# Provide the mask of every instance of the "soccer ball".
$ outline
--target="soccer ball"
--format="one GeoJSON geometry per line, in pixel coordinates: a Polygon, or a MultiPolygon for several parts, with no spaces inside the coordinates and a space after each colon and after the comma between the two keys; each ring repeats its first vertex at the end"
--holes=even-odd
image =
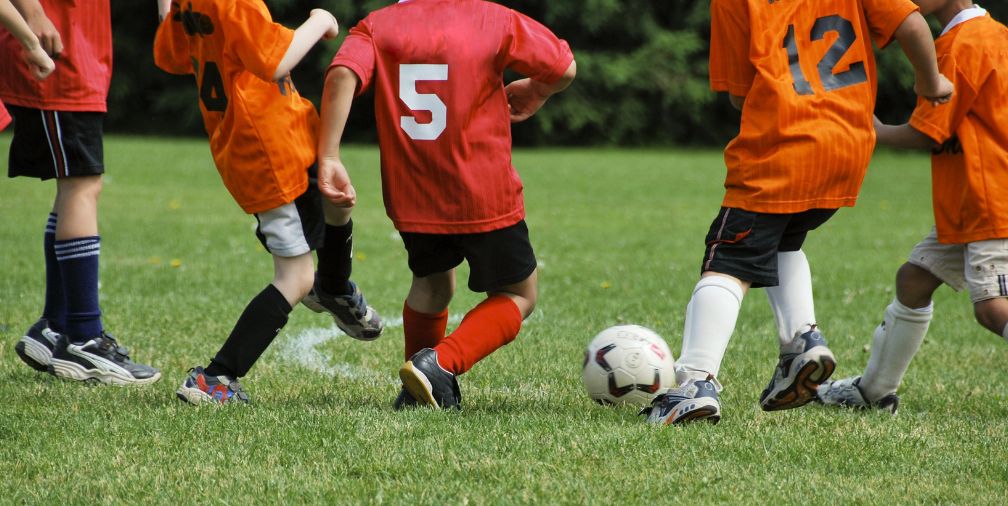
{"type": "Polygon", "coordinates": [[[641,406],[649,404],[654,397],[674,384],[675,377],[672,353],[664,340],[652,330],[638,325],[621,325],[607,328],[595,336],[588,345],[584,357],[582,380],[589,397],[601,404],[625,404],[641,406]]]}

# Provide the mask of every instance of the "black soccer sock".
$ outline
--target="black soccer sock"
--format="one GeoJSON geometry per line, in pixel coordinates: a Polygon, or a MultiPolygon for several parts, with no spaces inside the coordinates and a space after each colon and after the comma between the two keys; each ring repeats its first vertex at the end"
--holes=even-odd
{"type": "Polygon", "coordinates": [[[225,375],[235,378],[245,376],[258,359],[271,343],[288,320],[288,316],[292,309],[282,293],[271,283],[249,303],[238,320],[229,337],[205,370],[206,374],[214,376],[225,375]]]}
{"type": "Polygon", "coordinates": [[[352,269],[352,262],[353,244],[352,239],[353,223],[350,219],[345,225],[337,226],[326,224],[323,247],[317,251],[318,259],[318,281],[322,290],[329,295],[348,295],[354,292],[349,282],[352,269]]]}

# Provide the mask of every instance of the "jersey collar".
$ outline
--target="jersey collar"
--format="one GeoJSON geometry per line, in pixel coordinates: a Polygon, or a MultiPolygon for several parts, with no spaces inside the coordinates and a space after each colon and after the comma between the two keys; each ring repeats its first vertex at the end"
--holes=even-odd
{"type": "Polygon", "coordinates": [[[977,17],[987,16],[987,11],[981,7],[975,4],[971,7],[960,11],[949,23],[943,30],[939,36],[943,35],[956,26],[962,23],[977,17]]]}

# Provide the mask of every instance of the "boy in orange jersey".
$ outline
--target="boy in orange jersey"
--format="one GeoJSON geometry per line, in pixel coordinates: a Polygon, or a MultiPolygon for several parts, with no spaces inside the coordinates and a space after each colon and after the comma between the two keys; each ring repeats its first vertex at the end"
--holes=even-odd
{"type": "Polygon", "coordinates": [[[670,424],[703,419],[716,423],[720,416],[718,371],[736,322],[743,296],[750,287],[766,287],[778,329],[780,356],[773,377],[759,399],[764,411],[800,407],[814,398],[816,386],[827,379],[835,367],[835,359],[817,329],[808,262],[801,248],[808,232],[825,223],[840,207],[854,205],[874,144],[872,124],[877,78],[871,40],[882,46],[896,38],[916,70],[916,92],[934,101],[947,100],[952,85],[939,74],[932,39],[926,23],[910,0],[712,0],[711,7],[710,79],[713,90],[729,92],[732,104],[743,111],[739,135],[724,149],[727,171],[725,199],[708,232],[700,277],[687,308],[682,350],[676,368],[678,386],[657,397],[645,412],[650,423],[670,424]]]}
{"type": "Polygon", "coordinates": [[[158,381],[160,373],[156,368],[133,362],[126,349],[104,328],[99,300],[99,264],[101,245],[98,218],[98,209],[105,168],[103,149],[103,125],[112,71],[112,39],[109,0],[74,2],[51,0],[12,0],[47,54],[60,61],[46,81],[38,81],[37,70],[24,65],[20,58],[9,57],[22,51],[22,41],[3,30],[0,34],[0,98],[13,116],[13,137],[10,144],[8,176],[55,180],[56,194],[44,232],[45,296],[41,317],[29,328],[15,346],[15,353],[30,367],[65,379],[140,386],[158,381]]]}
{"type": "Polygon", "coordinates": [[[915,0],[924,14],[933,13],[944,27],[936,42],[940,68],[955,84],[955,95],[947,106],[935,108],[921,100],[908,123],[896,126],[877,124],[878,142],[897,147],[932,150],[933,203],[936,227],[914,249],[896,274],[896,297],[885,311],[883,322],[875,329],[870,359],[862,375],[825,384],[818,388],[819,399],[826,404],[897,411],[899,399],[896,393],[910,362],[925,337],[932,315],[932,294],[944,283],[956,290],[968,288],[978,322],[993,333],[1008,339],[1008,205],[1002,197],[1008,193],[1008,80],[1008,28],[988,16],[985,10],[966,0],[915,0]]]}
{"type": "Polygon", "coordinates": [[[356,339],[373,340],[383,331],[382,321],[350,279],[352,247],[350,212],[357,196],[347,178],[330,203],[324,203],[314,181],[318,117],[313,105],[298,94],[288,74],[316,42],[337,36],[338,24],[328,11],[313,9],[308,19],[294,32],[274,22],[262,0],[193,0],[182,3],[161,1],[158,6],[163,20],[158,30],[154,48],[156,65],[171,73],[196,75],[199,101],[216,166],[228,190],[245,212],[256,215],[256,235],[274,259],[275,274],[272,282],[247,305],[226,342],[206,368],[196,366],[176,392],[179,398],[194,404],[205,402],[249,402],[237,380],[245,375],[284,326],[294,305],[301,301],[316,312],[328,311],[342,330],[356,339]],[[318,250],[319,268],[315,274],[311,250],[318,250]]]}
{"type": "Polygon", "coordinates": [[[385,209],[403,239],[413,280],[403,308],[406,362],[399,371],[404,386],[394,404],[396,409],[417,405],[460,408],[461,394],[457,378],[479,361],[516,338],[524,318],[533,311],[537,294],[537,264],[525,223],[521,181],[511,163],[510,123],[531,117],[551,95],[565,89],[575,77],[575,64],[568,44],[538,22],[498,4],[474,0],[409,0],[375,11],[354,27],[332,62],[326,78],[319,149],[320,179],[324,195],[337,198],[327,187],[345,185],[339,145],[354,95],[374,87],[385,209]],[[465,260],[470,267],[469,288],[488,297],[470,310],[454,331],[445,336],[449,305],[455,290],[455,268],[465,260]],[[504,85],[503,72],[509,68],[529,77],[504,85]]]}

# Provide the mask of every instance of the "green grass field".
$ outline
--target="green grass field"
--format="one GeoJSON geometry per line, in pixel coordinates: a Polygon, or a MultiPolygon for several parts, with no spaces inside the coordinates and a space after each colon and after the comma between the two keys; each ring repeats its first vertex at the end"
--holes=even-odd
{"type": "MultiPolygon", "coordinates": [[[[253,236],[253,221],[234,204],[214,171],[205,140],[160,140],[112,137],[106,143],[107,178],[101,204],[102,262],[101,297],[106,327],[133,351],[133,358],[161,367],[164,379],[148,388],[97,387],[63,382],[29,369],[17,359],[13,346],[41,311],[43,294],[42,234],[55,186],[24,179],[4,180],[0,211],[0,337],[0,503],[400,503],[501,504],[524,503],[662,504],[673,503],[934,503],[1005,504],[1008,500],[1008,344],[975,324],[967,294],[940,289],[930,333],[904,383],[899,417],[814,407],[764,414],[756,402],[777,361],[776,333],[765,295],[758,289],[748,295],[721,372],[723,418],[720,424],[662,428],[644,425],[634,409],[598,407],[585,396],[579,380],[583,346],[600,329],[622,322],[653,327],[678,355],[686,302],[695,283],[704,234],[720,203],[724,168],[718,151],[593,149],[517,151],[514,159],[526,185],[528,221],[541,266],[539,306],[516,341],[485,360],[462,378],[463,412],[392,411],[402,350],[401,307],[410,281],[404,250],[382,208],[375,148],[354,148],[345,155],[360,196],[355,215],[355,278],[390,324],[382,339],[367,344],[334,334],[330,321],[301,307],[244,383],[254,402],[249,408],[188,407],[173,396],[188,367],[205,363],[222,343],[247,301],[272,279],[271,261],[253,236]]],[[[839,362],[836,378],[861,373],[873,329],[893,295],[894,271],[931,225],[929,174],[924,156],[880,153],[872,165],[858,207],[843,210],[805,244],[815,283],[817,314],[839,362]]],[[[449,311],[458,318],[480,298],[461,289],[449,311]]],[[[0,137],[0,152],[6,153],[10,135],[0,137]]]]}

